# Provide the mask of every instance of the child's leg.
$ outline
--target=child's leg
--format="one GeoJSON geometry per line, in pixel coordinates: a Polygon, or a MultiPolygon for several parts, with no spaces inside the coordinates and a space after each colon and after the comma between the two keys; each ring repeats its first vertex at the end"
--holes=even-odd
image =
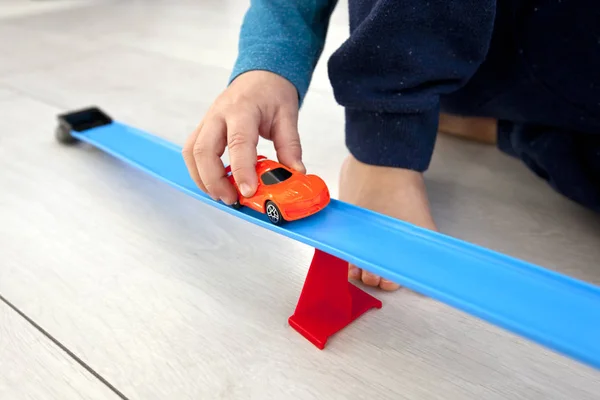
{"type": "Polygon", "coordinates": [[[497,140],[497,119],[486,117],[466,117],[444,113],[440,114],[438,131],[439,133],[487,144],[496,144],[497,140]]]}
{"type": "MultiPolygon", "coordinates": [[[[352,156],[347,159],[341,174],[340,199],[431,229],[436,229],[429,208],[422,172],[427,169],[434,148],[439,112],[439,93],[451,91],[461,86],[475,71],[485,57],[493,25],[495,0],[468,2],[457,0],[431,0],[426,3],[416,0],[381,0],[365,1],[349,0],[351,37],[333,54],[328,63],[329,74],[337,102],[346,108],[346,144],[352,156]]],[[[364,283],[384,289],[397,289],[397,285],[363,271],[356,271],[364,283]]],[[[354,278],[353,267],[349,266],[349,275],[354,278]]]]}
{"type": "MultiPolygon", "coordinates": [[[[595,21],[600,5],[597,1],[585,0],[580,4],[565,2],[551,3],[534,7],[529,2],[499,1],[493,39],[486,60],[463,88],[443,98],[442,115],[439,126],[441,131],[490,143],[497,143],[500,149],[519,158],[533,171],[552,185],[557,191],[591,209],[600,211],[600,96],[600,56],[598,42],[600,28],[595,21]]],[[[362,164],[350,156],[341,173],[340,197],[368,208],[423,226],[435,229],[421,175],[401,169],[375,167],[362,164]]],[[[349,272],[350,277],[359,277],[367,284],[395,290],[398,286],[361,270],[354,276],[352,266],[349,272]]]]}

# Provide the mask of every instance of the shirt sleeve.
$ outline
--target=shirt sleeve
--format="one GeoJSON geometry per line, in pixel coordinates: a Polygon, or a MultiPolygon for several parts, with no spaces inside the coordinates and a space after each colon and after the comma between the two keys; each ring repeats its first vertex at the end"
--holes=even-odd
{"type": "Polygon", "coordinates": [[[494,0],[377,0],[371,1],[349,0],[351,35],[331,57],[328,64],[329,74],[337,101],[346,109],[346,143],[349,150],[357,159],[368,164],[395,167],[423,171],[428,168],[436,140],[440,106],[440,96],[457,90],[467,82],[485,59],[492,34],[496,7],[494,0]]]}
{"type": "Polygon", "coordinates": [[[284,77],[296,87],[301,105],[308,90],[314,70],[323,50],[330,18],[338,0],[252,0],[243,20],[240,33],[238,55],[230,78],[230,82],[243,73],[253,70],[264,70],[272,72],[284,77]]]}

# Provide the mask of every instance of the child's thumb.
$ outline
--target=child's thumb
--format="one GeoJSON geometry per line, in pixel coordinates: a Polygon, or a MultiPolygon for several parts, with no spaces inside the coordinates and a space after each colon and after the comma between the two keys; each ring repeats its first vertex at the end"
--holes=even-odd
{"type": "Polygon", "coordinates": [[[297,113],[290,113],[279,118],[273,127],[272,138],[279,162],[289,167],[302,173],[306,173],[306,169],[302,161],[302,151],[297,124],[297,113]]]}

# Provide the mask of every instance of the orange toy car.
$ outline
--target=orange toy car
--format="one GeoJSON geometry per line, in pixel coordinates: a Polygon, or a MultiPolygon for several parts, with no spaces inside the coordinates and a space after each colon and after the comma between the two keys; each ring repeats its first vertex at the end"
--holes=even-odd
{"type": "Polygon", "coordinates": [[[279,163],[258,155],[256,167],[258,179],[258,189],[252,197],[246,198],[242,196],[232,175],[230,165],[226,169],[227,176],[238,192],[238,201],[231,206],[238,209],[242,206],[246,206],[259,212],[266,214],[271,223],[279,225],[285,222],[301,219],[317,213],[328,205],[330,201],[329,191],[324,181],[316,175],[306,175],[291,169],[279,163]]]}

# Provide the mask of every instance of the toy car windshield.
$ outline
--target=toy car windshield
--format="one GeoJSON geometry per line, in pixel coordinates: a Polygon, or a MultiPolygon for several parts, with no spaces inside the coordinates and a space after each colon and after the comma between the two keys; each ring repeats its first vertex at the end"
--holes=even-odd
{"type": "Polygon", "coordinates": [[[265,185],[272,185],[283,182],[290,178],[292,175],[292,173],[286,169],[282,168],[277,168],[270,171],[265,172],[261,177],[262,180],[265,185]]]}

